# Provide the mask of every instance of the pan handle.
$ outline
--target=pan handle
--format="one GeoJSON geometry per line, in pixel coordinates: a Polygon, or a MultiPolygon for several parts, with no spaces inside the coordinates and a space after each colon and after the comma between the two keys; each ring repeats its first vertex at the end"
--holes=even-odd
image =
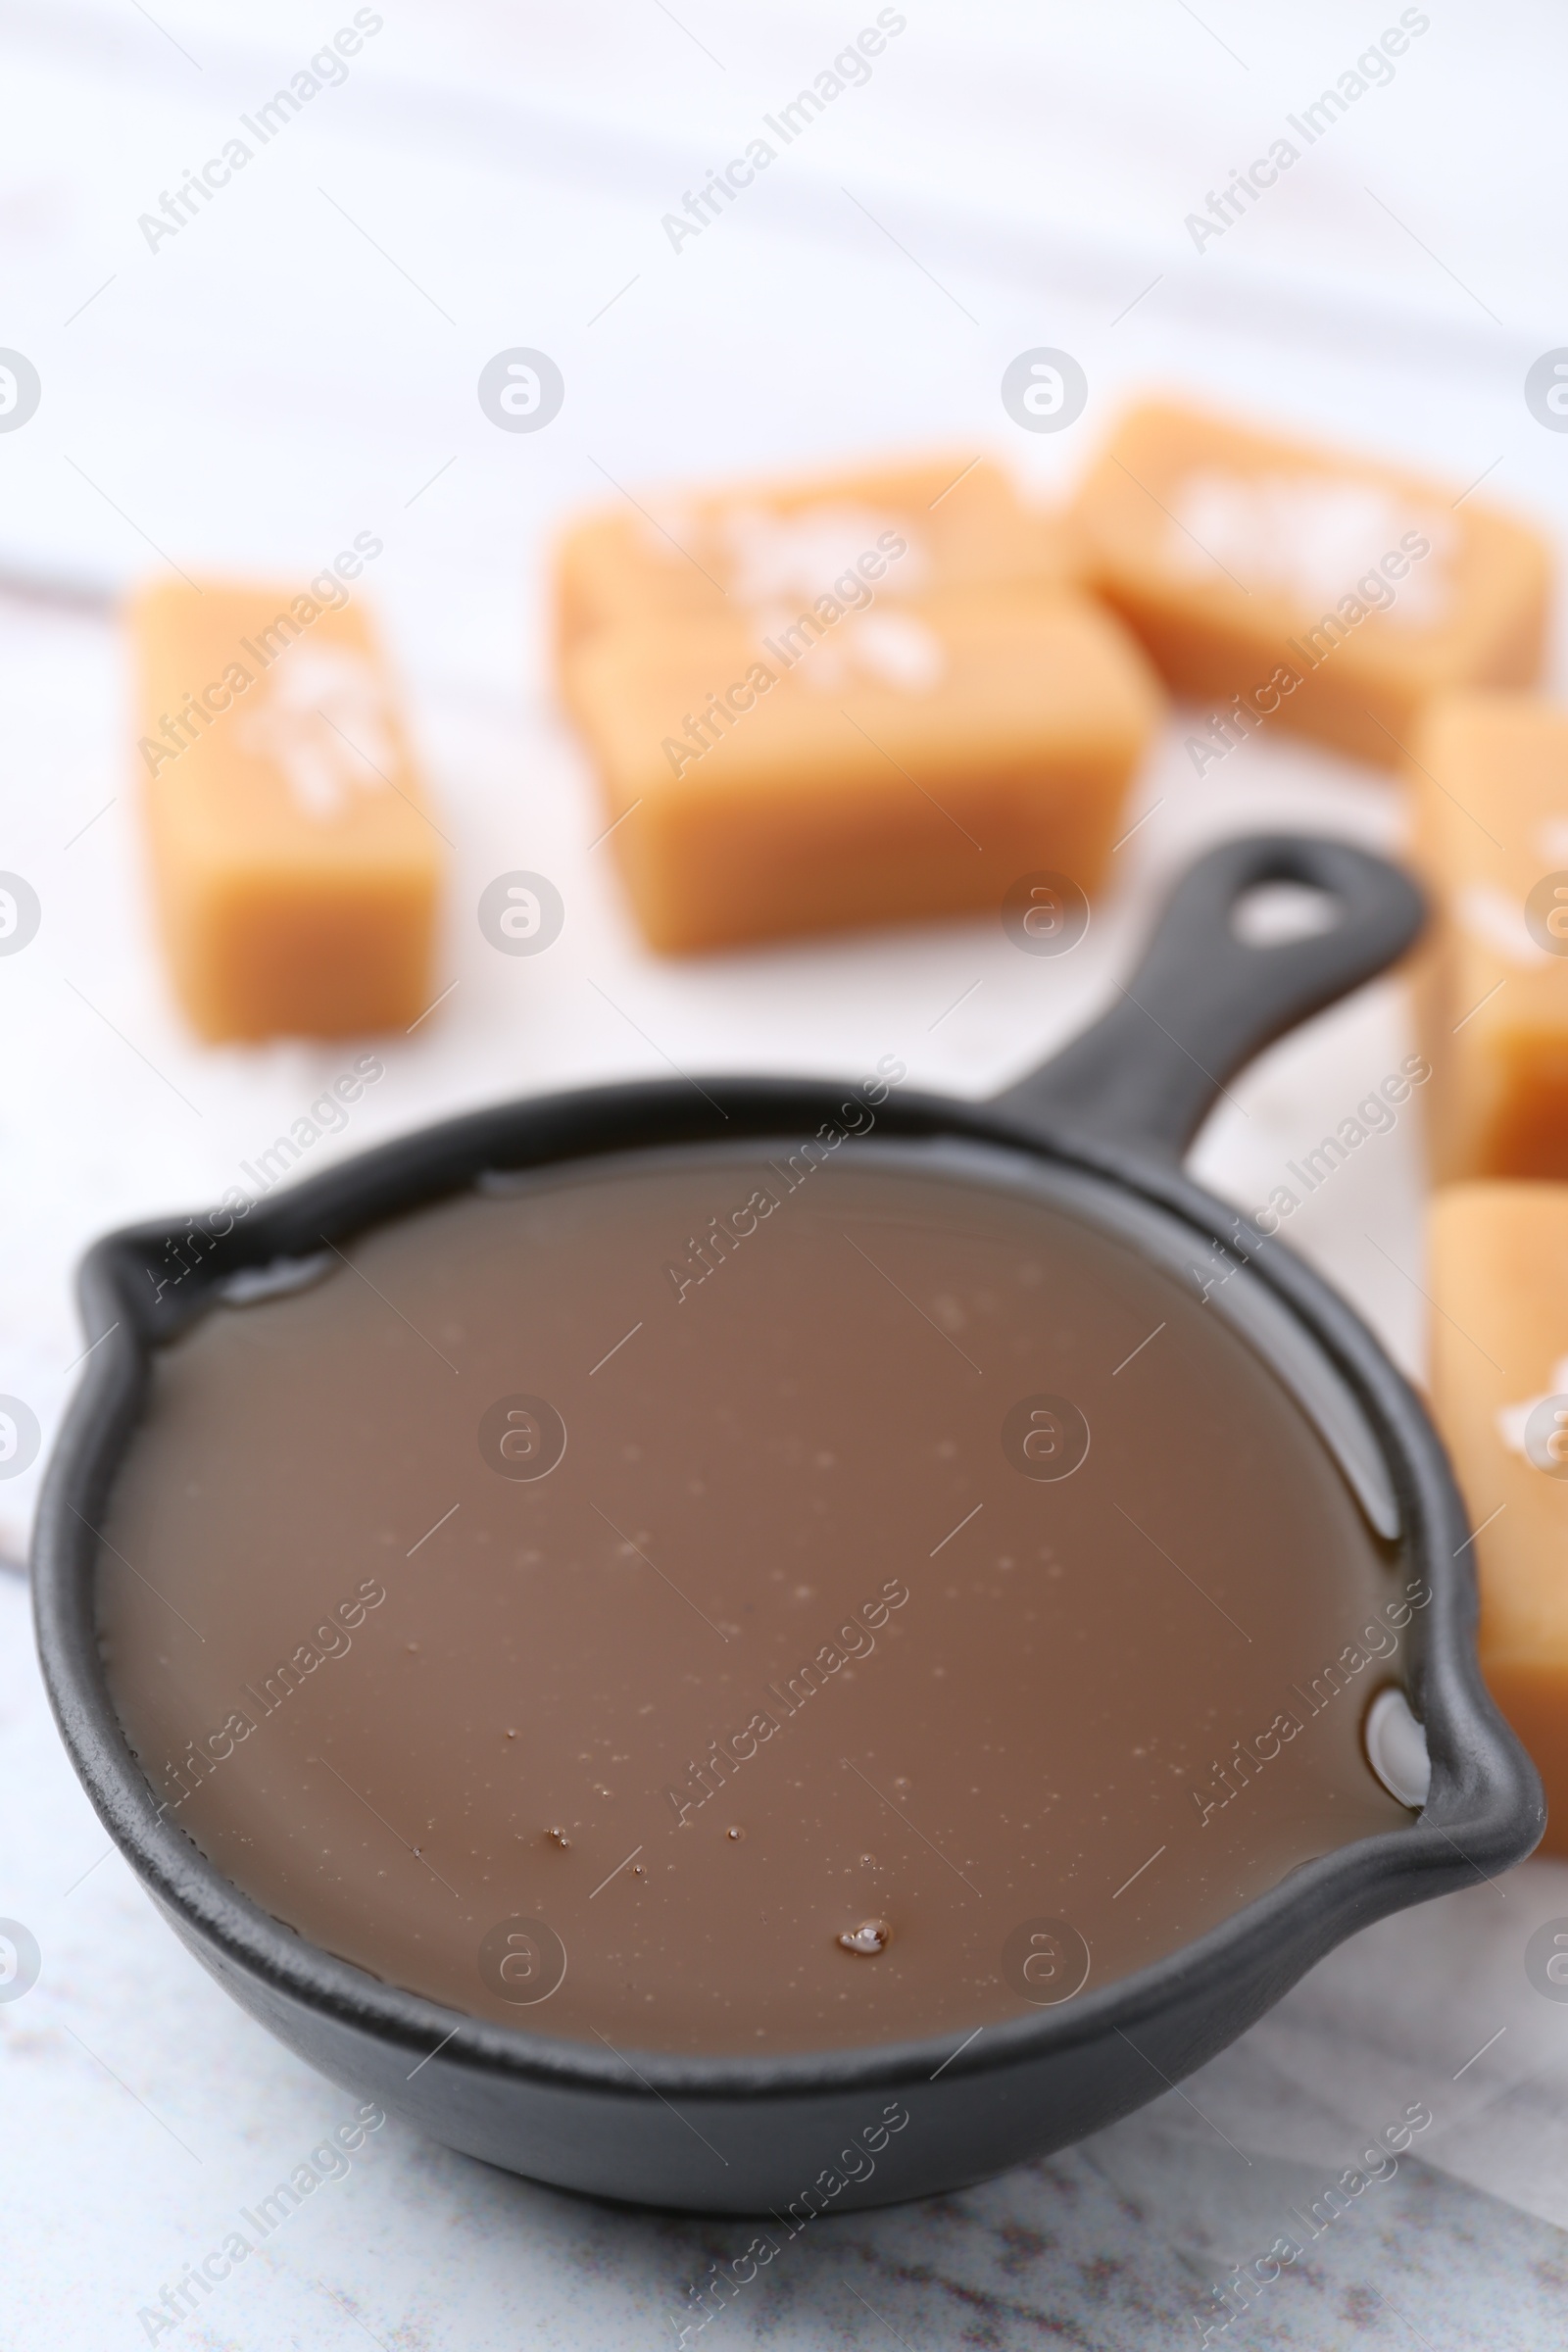
{"type": "Polygon", "coordinates": [[[996,1106],[1044,1136],[1068,1131],[1130,1145],[1162,1156],[1181,1157],[1228,1079],[1272,1041],[1393,963],[1417,936],[1425,920],[1425,903],[1411,879],[1386,860],[1332,838],[1284,834],[1227,840],[1199,858],[1172,890],[1140,963],[1108,1011],[1054,1057],[995,1099],[996,1106]],[[1249,944],[1232,922],[1238,902],[1261,884],[1305,884],[1333,900],[1339,916],[1330,928],[1272,945],[1249,944]]]}

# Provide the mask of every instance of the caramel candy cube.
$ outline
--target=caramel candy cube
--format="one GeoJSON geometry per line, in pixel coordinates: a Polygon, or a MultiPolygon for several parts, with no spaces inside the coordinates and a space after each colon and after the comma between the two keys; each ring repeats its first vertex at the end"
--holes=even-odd
{"type": "Polygon", "coordinates": [[[790,621],[871,550],[903,542],[883,571],[883,597],[904,598],[1000,582],[1065,585],[1075,568],[1064,523],[1024,507],[1001,467],[961,453],[924,462],[793,481],[757,482],[649,502],[642,511],[627,503],[589,516],[567,533],[558,551],[558,628],[562,661],[587,634],[605,626],[687,619],[724,623],[755,613],[765,630],[790,621]]]}
{"type": "Polygon", "coordinates": [[[1090,473],[1074,509],[1088,579],[1133,626],[1173,690],[1204,707],[1205,727],[1188,739],[1189,754],[1200,774],[1259,725],[1295,727],[1370,761],[1397,765],[1421,706],[1444,687],[1528,687],[1541,673],[1550,568],[1545,544],[1524,524],[1446,486],[1359,459],[1263,435],[1196,410],[1154,403],[1129,414],[1090,473]]]}
{"type": "Polygon", "coordinates": [[[825,619],[820,604],[772,634],[741,621],[600,630],[571,655],[571,690],[603,780],[607,818],[641,925],[655,948],[677,953],[793,933],[1001,906],[1009,886],[1026,873],[1053,870],[1092,892],[1114,842],[1127,786],[1162,711],[1160,688],[1136,645],[1102,608],[1069,593],[976,590],[881,607],[860,582],[861,605],[825,619]]]}
{"type": "Polygon", "coordinates": [[[1436,1420],[1450,1449],[1473,1527],[1481,1595],[1480,1657],[1489,1688],[1534,1759],[1544,1783],[1549,1814],[1544,1850],[1568,1855],[1568,1185],[1479,1181],[1443,1190],[1434,1201],[1430,1226],[1431,1395],[1436,1420]]]}
{"type": "Polygon", "coordinates": [[[157,899],[175,990],[194,1028],[212,1042],[293,1034],[326,1036],[407,1026],[431,1003],[435,912],[442,873],[441,839],[427,815],[390,694],[387,672],[365,618],[335,576],[323,573],[307,593],[254,586],[162,582],[140,593],[130,611],[139,712],[136,765],[143,782],[157,899]]]}
{"type": "Polygon", "coordinates": [[[1501,1176],[1568,1178],[1568,710],[1542,698],[1470,692],[1436,701],[1413,740],[1411,775],[1417,800],[1416,852],[1435,910],[1433,936],[1422,960],[1418,1001],[1423,1048],[1434,1068],[1428,1107],[1430,1156],[1438,1181],[1501,1176]]]}

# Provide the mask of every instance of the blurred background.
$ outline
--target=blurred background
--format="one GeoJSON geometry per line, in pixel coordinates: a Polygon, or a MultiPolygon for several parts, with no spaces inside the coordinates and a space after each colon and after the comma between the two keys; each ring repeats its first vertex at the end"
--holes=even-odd
{"type": "MultiPolygon", "coordinates": [[[[314,1161],[499,1096],[679,1068],[859,1071],[893,1052],[918,1084],[981,1095],[1007,1081],[1107,1000],[1165,880],[1212,835],[1288,822],[1396,845],[1403,813],[1392,780],[1286,737],[1250,742],[1199,783],[1178,708],[1139,785],[1138,827],[1082,949],[1058,960],[1017,956],[995,921],[968,920],[671,961],[643,948],[608,853],[593,775],[556,706],[550,672],[549,550],[575,512],[633,489],[950,449],[996,456],[1045,496],[1066,492],[1127,400],[1155,388],[1418,468],[1533,515],[1555,541],[1568,517],[1568,444],[1526,408],[1525,371],[1567,337],[1559,149],[1568,24],[1545,6],[1430,13],[1402,56],[1244,218],[1198,249],[1186,222],[1401,14],[1128,0],[1113,10],[911,0],[882,55],[720,218],[674,249],[662,223],[877,12],[612,0],[571,12],[461,0],[233,8],[202,0],[0,4],[0,338],[39,371],[37,414],[0,440],[0,865],[31,881],[43,917],[29,953],[0,961],[1,1392],[27,1400],[49,1442],[79,1356],[72,1266],[106,1226],[206,1204],[346,1066],[342,1044],[202,1048],[174,1006],[150,921],[118,599],[161,569],[306,580],[360,532],[385,542],[367,579],[452,859],[435,1012],[378,1047],[388,1072],[314,1161]],[[150,243],[139,223],[347,23],[364,47],[179,233],[150,243]],[[521,867],[555,881],[567,920],[548,955],[497,956],[474,920],[487,882],[521,867]],[[1070,351],[1090,385],[1083,416],[1059,434],[1023,432],[1002,405],[1003,369],[1038,345],[1070,351]],[[475,397],[484,363],[515,345],[550,354],[566,391],[548,430],[498,432],[475,397]]],[[[1197,2084],[1090,2145],[962,2201],[957,2216],[865,2218],[726,2325],[736,2341],[978,2343],[1185,2343],[1209,2283],[1287,2226],[1268,2218],[1350,2162],[1355,2131],[1425,2097],[1438,2119],[1411,2164],[1234,2334],[1261,2343],[1544,2344],[1568,2268],[1568,2140],[1559,2122],[1568,2017],[1526,1986],[1517,1957],[1530,1925],[1568,1904],[1557,1865],[1389,1924],[1338,1956],[1197,2084]]],[[[7,1621],[0,1910],[27,1919],[57,1966],[0,2025],[17,2124],[8,2132],[17,2344],[145,2340],[134,2312],[220,2238],[231,2201],[343,2104],[226,2005],[151,1916],[70,1780],[35,1690],[20,1587],[7,1621]]],[[[389,2132],[360,2176],[181,2338],[194,2343],[636,2344],[672,2341],[668,2312],[737,2233],[579,2207],[389,2132]]],[[[1401,986],[1382,983],[1255,1064],[1202,1136],[1196,1172],[1245,1207],[1411,1049],[1401,986]]],[[[1409,1119],[1360,1152],[1290,1229],[1417,1375],[1422,1364],[1419,1140],[1409,1119]]],[[[37,1471],[0,1486],[0,1552],[24,1549],[37,1471]]]]}

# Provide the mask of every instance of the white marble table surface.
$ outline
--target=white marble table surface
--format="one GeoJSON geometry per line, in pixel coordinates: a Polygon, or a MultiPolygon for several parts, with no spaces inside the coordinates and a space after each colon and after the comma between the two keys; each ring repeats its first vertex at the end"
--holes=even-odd
{"type": "MultiPolygon", "coordinates": [[[[1071,475],[1121,394],[1154,381],[1421,461],[1565,523],[1568,447],[1525,412],[1523,369],[1561,334],[1556,107],[1568,35],[1544,5],[1431,28],[1269,205],[1198,256],[1182,218],[1382,29],[1340,1],[1286,26],[1240,6],[914,7],[873,77],[704,241],[672,254],[660,216],[869,19],[817,5],[388,6],[357,68],[175,243],[148,251],[136,218],[353,14],[345,5],[0,1],[0,225],[8,258],[0,339],[35,359],[47,398],[25,432],[0,436],[0,864],[33,880],[45,920],[27,954],[0,961],[0,1384],[55,1427],[78,1350],[70,1271],[93,1233],[214,1198],[341,1066],[336,1048],[196,1049],[171,1004],[151,938],[123,736],[122,648],[104,613],[4,594],[5,577],[42,571],[114,588],[160,562],[305,576],[358,529],[386,540],[374,585],[456,857],[440,1013],[386,1053],[387,1076],[321,1158],[498,1096],[668,1067],[857,1070],[896,1051],[919,1083],[980,1094],[1016,1074],[1108,997],[1164,880],[1215,832],[1294,822],[1396,844],[1402,814],[1389,780],[1279,742],[1250,744],[1198,785],[1174,720],[1142,786],[1139,826],[1081,952],[1045,967],[968,922],[665,965],[640,949],[603,850],[590,778],[550,703],[541,637],[544,548],[560,515],[625,483],[906,448],[993,449],[1046,490],[1071,475]],[[493,873],[521,864],[557,879],[569,922],[550,956],[514,964],[484,947],[471,907],[493,873]],[[1005,361],[1040,342],[1079,353],[1093,398],[1061,442],[1015,433],[996,397],[1005,361]],[[498,435],[472,397],[482,362],[518,342],[556,353],[569,401],[546,435],[498,435]]],[[[951,2201],[820,2224],[708,2331],[713,2346],[1078,2346],[1101,2352],[1198,2344],[1213,2284],[1288,2231],[1379,2126],[1422,2100],[1433,2126],[1218,2341],[1284,2346],[1552,2347],[1568,2310],[1568,2014],[1524,1978],[1529,1933],[1568,1910],[1568,1867],[1536,1863],[1357,1937],[1204,2073],[1092,2142],[951,2201]]],[[[347,2114],[349,2103],[232,2008],[155,1918],[75,1788],[40,1697],[21,1579],[0,1573],[0,1916],[26,1922],[43,1953],[36,1986],[0,2009],[0,2345],[14,2352],[111,2352],[149,2340],[137,2314],[347,2114]]],[[[738,2226],[614,2213],[485,2170],[390,2124],[171,2338],[212,2352],[377,2341],[391,2352],[672,2346],[684,2292],[747,2241],[738,2226]]],[[[1406,1005],[1383,983],[1266,1055],[1200,1140],[1199,1171],[1246,1206],[1408,1050],[1406,1005]]],[[[1293,1234],[1416,1373],[1422,1354],[1419,1151],[1409,1119],[1362,1151],[1293,1221],[1293,1234]]],[[[0,1485],[0,1554],[24,1547],[36,1474],[0,1485]]]]}

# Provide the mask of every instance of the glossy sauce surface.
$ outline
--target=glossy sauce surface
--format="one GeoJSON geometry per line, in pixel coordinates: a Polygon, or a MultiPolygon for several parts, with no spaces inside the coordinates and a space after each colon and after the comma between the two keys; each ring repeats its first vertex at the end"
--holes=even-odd
{"type": "Polygon", "coordinates": [[[791,1144],[602,1160],[477,1190],[359,1236],[318,1281],[210,1312],[157,1357],[148,1411],[112,1494],[98,1575],[101,1633],[116,1704],[150,1779],[198,1846],[257,1902],[328,1950],[459,2010],[583,2041],[698,2053],[795,2050],[964,2033],[1123,1975],[1202,1934],[1310,1857],[1411,1821],[1365,1764],[1359,1723],[1375,1689],[1398,1675],[1421,1589],[1369,1526],[1331,1451],[1217,1297],[1058,1199],[1009,1153],[858,1141],[814,1161],[791,1144]]]}

